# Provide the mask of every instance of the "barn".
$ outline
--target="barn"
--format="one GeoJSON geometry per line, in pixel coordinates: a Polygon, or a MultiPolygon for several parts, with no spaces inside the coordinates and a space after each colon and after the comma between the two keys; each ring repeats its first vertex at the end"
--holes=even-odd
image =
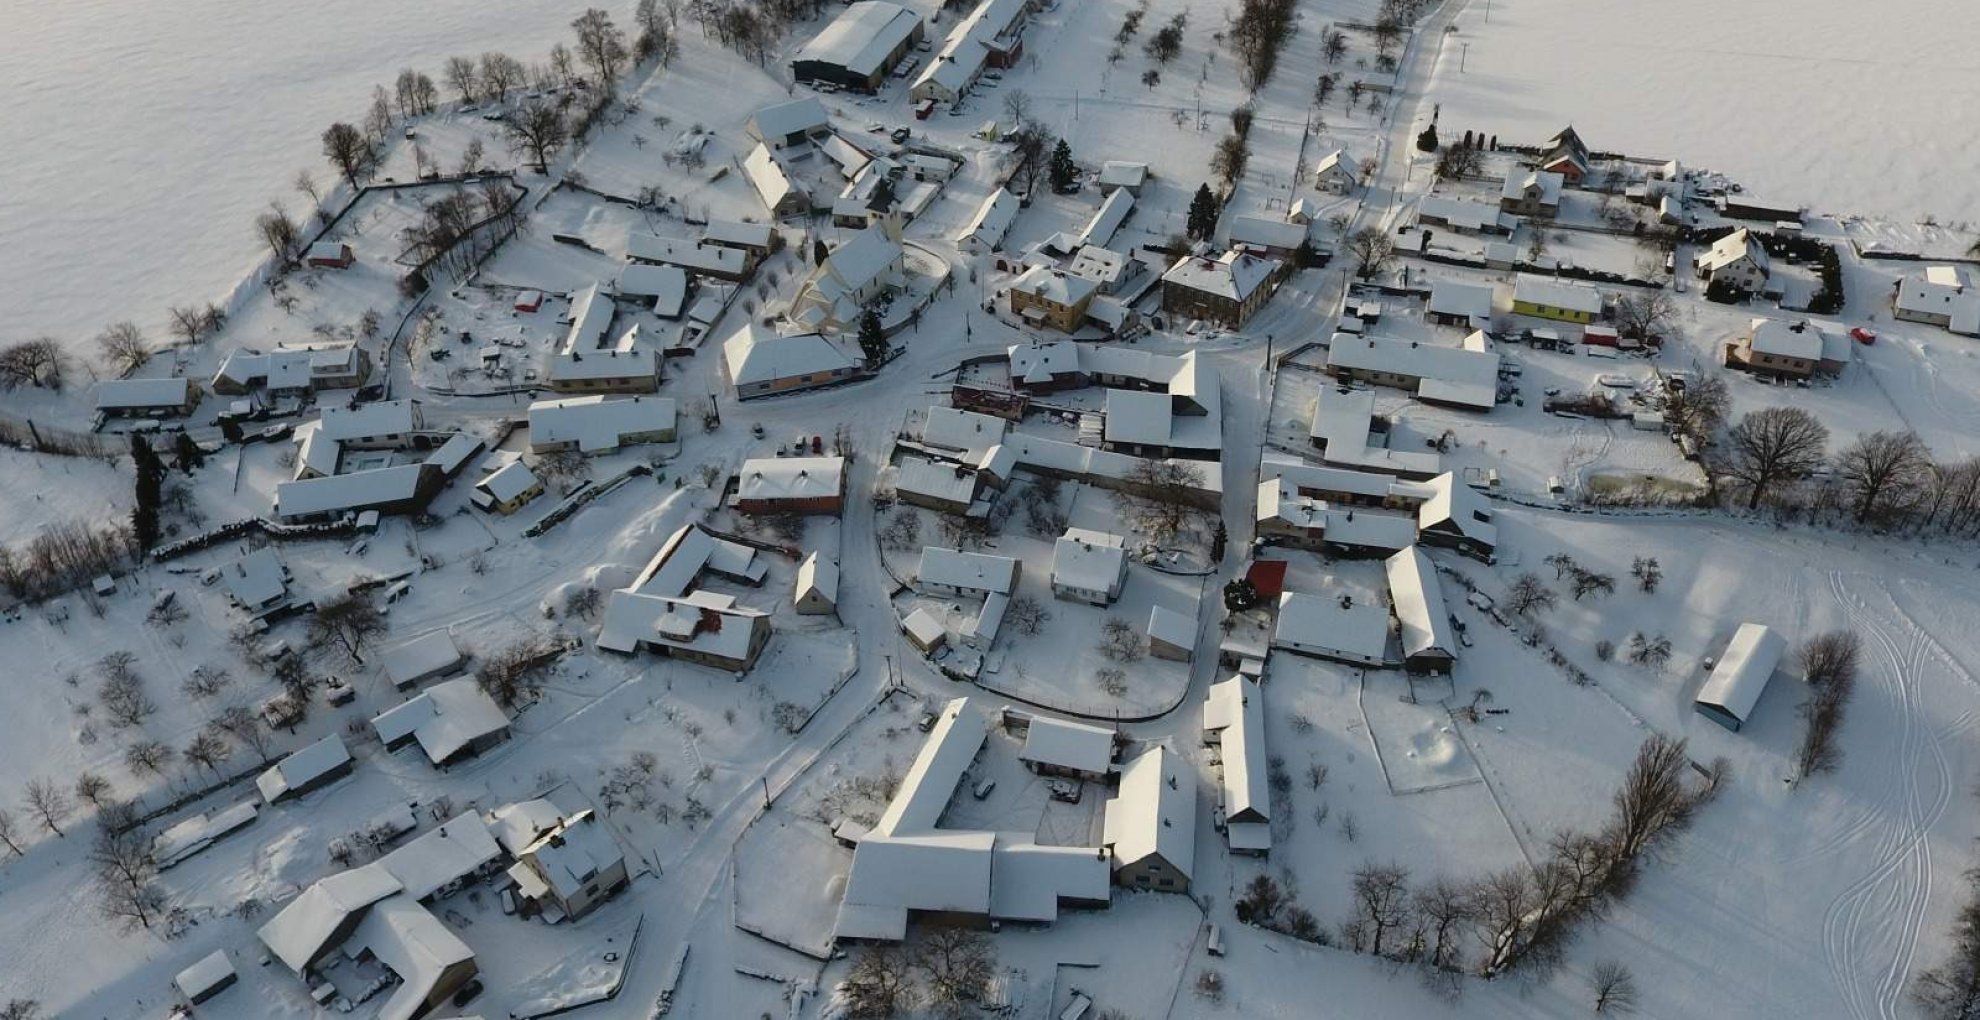
{"type": "Polygon", "coordinates": [[[798,52],[792,61],[792,72],[797,81],[815,84],[822,83],[868,93],[876,92],[902,57],[924,37],[922,18],[906,8],[883,0],[862,0],[851,5],[798,52]]]}

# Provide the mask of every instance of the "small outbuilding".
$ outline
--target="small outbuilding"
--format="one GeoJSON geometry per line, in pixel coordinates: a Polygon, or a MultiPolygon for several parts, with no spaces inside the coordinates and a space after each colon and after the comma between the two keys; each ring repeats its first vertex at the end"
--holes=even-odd
{"type": "Polygon", "coordinates": [[[238,975],[226,950],[220,949],[213,952],[178,973],[173,982],[176,989],[189,1005],[198,1005],[210,999],[236,982],[238,975]]]}
{"type": "Polygon", "coordinates": [[[355,263],[354,251],[349,244],[329,241],[319,241],[314,243],[307,249],[304,260],[307,265],[313,268],[329,268],[344,269],[355,263]]]}
{"type": "Polygon", "coordinates": [[[931,653],[942,646],[946,640],[946,629],[927,607],[916,607],[902,622],[903,631],[916,648],[925,653],[931,653]]]}
{"type": "Polygon", "coordinates": [[[1149,653],[1157,658],[1186,662],[1192,660],[1197,621],[1194,617],[1160,605],[1154,605],[1151,610],[1146,629],[1149,640],[1149,653]]]}
{"type": "Polygon", "coordinates": [[[1735,732],[1742,728],[1774,674],[1786,650],[1786,641],[1779,633],[1764,625],[1749,622],[1741,624],[1697,696],[1695,707],[1699,713],[1735,732]]]}
{"type": "Polygon", "coordinates": [[[827,615],[835,612],[839,581],[839,568],[836,561],[824,558],[814,550],[800,565],[797,573],[794,594],[795,611],[802,615],[827,615]]]}
{"type": "Polygon", "coordinates": [[[271,804],[301,797],[351,774],[355,763],[340,737],[332,734],[291,754],[262,773],[256,780],[257,786],[265,800],[271,804]]]}

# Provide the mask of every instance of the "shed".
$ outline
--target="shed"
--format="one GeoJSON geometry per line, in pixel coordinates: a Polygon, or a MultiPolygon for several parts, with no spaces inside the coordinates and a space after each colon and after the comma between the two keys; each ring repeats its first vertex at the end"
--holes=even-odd
{"type": "Polygon", "coordinates": [[[463,658],[448,630],[437,630],[386,650],[382,656],[386,676],[398,690],[404,691],[425,680],[447,675],[461,665],[463,658]]]}
{"type": "Polygon", "coordinates": [[[1025,743],[1018,757],[1035,773],[1097,780],[1106,775],[1111,766],[1114,743],[1114,732],[1106,727],[1063,720],[1034,716],[1027,727],[1025,743]]]}
{"type": "Polygon", "coordinates": [[[1147,626],[1150,654],[1158,658],[1187,662],[1192,660],[1195,640],[1196,620],[1193,616],[1156,604],[1151,610],[1147,626]]]}
{"type": "Polygon", "coordinates": [[[814,550],[800,565],[796,577],[794,600],[796,612],[803,615],[823,615],[835,612],[839,581],[839,569],[837,561],[823,558],[814,550]]]}
{"type": "Polygon", "coordinates": [[[259,791],[270,804],[302,796],[349,774],[353,767],[353,759],[339,736],[332,734],[291,754],[262,773],[256,780],[259,791]]]}
{"type": "Polygon", "coordinates": [[[1774,674],[1786,649],[1785,639],[1777,632],[1763,625],[1749,622],[1741,624],[1697,696],[1695,707],[1699,713],[1735,732],[1742,728],[1774,674]]]}
{"type": "Polygon", "coordinates": [[[946,631],[942,624],[927,607],[916,607],[902,622],[902,629],[914,645],[926,654],[945,644],[946,631]]]}
{"type": "Polygon", "coordinates": [[[199,1005],[238,981],[238,975],[226,950],[220,949],[213,952],[178,973],[173,982],[175,987],[190,1005],[199,1005]]]}

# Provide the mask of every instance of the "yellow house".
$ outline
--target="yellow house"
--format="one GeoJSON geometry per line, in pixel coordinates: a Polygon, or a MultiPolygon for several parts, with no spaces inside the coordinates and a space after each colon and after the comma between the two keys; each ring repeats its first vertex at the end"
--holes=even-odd
{"type": "Polygon", "coordinates": [[[1602,294],[1592,286],[1566,281],[1522,275],[1515,286],[1512,311],[1516,314],[1585,325],[1593,323],[1601,315],[1604,305],[1602,294]]]}

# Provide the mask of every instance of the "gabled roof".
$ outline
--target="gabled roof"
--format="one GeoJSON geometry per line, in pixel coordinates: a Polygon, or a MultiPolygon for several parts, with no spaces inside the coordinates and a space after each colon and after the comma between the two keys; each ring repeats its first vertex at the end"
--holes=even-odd
{"type": "Polygon", "coordinates": [[[505,503],[515,499],[542,482],[522,460],[515,460],[499,468],[476,484],[498,502],[505,503]]]}
{"type": "Polygon", "coordinates": [[[622,295],[654,299],[656,314],[670,318],[679,315],[685,300],[688,282],[687,271],[677,265],[656,265],[634,264],[623,269],[617,283],[617,292],[622,295]]]}
{"type": "Polygon", "coordinates": [[[1052,584],[1090,591],[1109,591],[1120,581],[1127,564],[1127,555],[1122,536],[1081,528],[1070,528],[1055,542],[1051,576],[1052,584]]]}
{"type": "Polygon", "coordinates": [[[1242,302],[1272,278],[1282,265],[1277,259],[1260,258],[1246,253],[1231,251],[1215,259],[1198,256],[1183,256],[1163,275],[1163,282],[1242,302]]]}
{"type": "Polygon", "coordinates": [[[533,402],[529,408],[530,442],[534,445],[574,443],[581,452],[596,452],[617,449],[627,437],[671,431],[676,425],[677,407],[674,399],[647,395],[616,399],[593,395],[533,402]]]}
{"type": "Polygon", "coordinates": [[[732,383],[739,387],[814,374],[838,372],[858,367],[859,363],[821,335],[814,333],[781,336],[755,322],[749,322],[724,341],[724,356],[732,383]]]}
{"type": "Polygon", "coordinates": [[[1496,353],[1410,340],[1336,333],[1329,346],[1328,363],[1329,370],[1376,372],[1418,379],[1419,396],[1487,411],[1495,405],[1499,357],[1496,353]],[[1434,393],[1423,392],[1432,382],[1443,385],[1434,393]]]}
{"type": "Polygon", "coordinates": [[[1795,322],[1761,317],[1752,319],[1750,325],[1750,347],[1756,353],[1814,361],[1822,360],[1824,352],[1824,334],[1821,329],[1804,320],[1795,322]]]}
{"type": "Polygon", "coordinates": [[[829,129],[829,118],[823,104],[815,97],[805,97],[761,108],[749,116],[748,125],[750,136],[761,142],[781,142],[789,135],[800,133],[809,134],[829,129]]]}
{"type": "Polygon", "coordinates": [[[785,200],[795,193],[809,200],[803,188],[795,182],[766,146],[760,143],[748,153],[742,164],[744,173],[766,208],[774,213],[785,200]]]}
{"type": "Polygon", "coordinates": [[[692,271],[737,276],[741,275],[747,267],[748,253],[741,249],[702,241],[662,237],[644,234],[635,234],[628,238],[628,253],[631,258],[677,266],[692,271]]]}
{"type": "Polygon", "coordinates": [[[1502,189],[1502,199],[1527,200],[1530,191],[1533,195],[1533,199],[1542,205],[1555,206],[1559,204],[1565,179],[1561,174],[1543,170],[1536,170],[1520,174],[1516,173],[1508,176],[1502,189]]]}
{"type": "Polygon", "coordinates": [[[403,464],[394,466],[277,483],[274,504],[275,513],[285,518],[368,509],[413,500],[419,493],[429,470],[438,471],[423,464],[403,464]]]}
{"type": "Polygon", "coordinates": [[[1125,189],[1117,189],[1108,193],[1100,207],[1081,230],[1074,247],[1087,244],[1105,246],[1132,212],[1135,202],[1135,196],[1125,189]]]}
{"type": "Polygon", "coordinates": [[[1342,149],[1335,149],[1320,160],[1315,169],[1316,176],[1341,176],[1350,181],[1357,179],[1359,174],[1359,166],[1356,160],[1342,149]]]}
{"type": "Polygon", "coordinates": [[[863,0],[848,7],[829,25],[803,46],[792,59],[796,62],[816,62],[839,66],[857,75],[870,76],[879,71],[890,54],[913,33],[920,23],[919,16],[906,8],[881,0],[863,0]]]}
{"type": "Polygon", "coordinates": [[[582,893],[589,880],[623,862],[624,855],[610,833],[590,809],[585,809],[556,825],[516,856],[534,860],[536,871],[561,898],[570,899],[582,893]]]}
{"type": "Polygon", "coordinates": [[[289,791],[303,786],[349,764],[352,758],[340,737],[334,733],[290,754],[262,773],[257,779],[257,785],[263,796],[272,801],[289,791]]]}
{"type": "Polygon", "coordinates": [[[419,402],[409,399],[365,403],[353,408],[325,407],[320,416],[320,434],[322,438],[342,443],[410,433],[420,428],[419,402]]]}
{"type": "Polygon", "coordinates": [[[920,583],[1007,595],[1014,593],[1019,577],[1019,561],[1013,558],[928,545],[924,549],[915,575],[920,583]]]}
{"type": "Polygon", "coordinates": [[[883,227],[876,225],[862,230],[832,251],[823,266],[829,275],[842,283],[847,290],[861,290],[885,274],[903,258],[904,252],[899,242],[893,239],[883,227]]]}
{"type": "Polygon", "coordinates": [[[800,599],[814,592],[828,601],[836,602],[838,593],[839,567],[836,561],[824,558],[817,551],[813,551],[801,562],[794,583],[795,596],[800,599]]]}
{"type": "Polygon", "coordinates": [[[1072,307],[1089,298],[1098,290],[1098,284],[1093,280],[1058,269],[1041,266],[1035,266],[1027,270],[1011,283],[1010,289],[1064,307],[1072,307]]]}
{"type": "Polygon", "coordinates": [[[1786,640],[1776,631],[1757,623],[1742,623],[1700,690],[1696,700],[1701,703],[1718,707],[1742,723],[1747,719],[1773,675],[1786,649],[1786,640]]]}
{"type": "Polygon", "coordinates": [[[1418,508],[1417,522],[1419,530],[1437,530],[1455,533],[1490,547],[1497,545],[1497,532],[1489,500],[1475,489],[1459,480],[1454,472],[1446,472],[1426,482],[1432,493],[1418,508]]]}
{"type": "Polygon", "coordinates": [[[1747,228],[1740,228],[1720,239],[1696,257],[1696,264],[1702,271],[1715,272],[1744,259],[1750,260],[1763,274],[1770,270],[1770,261],[1766,250],[1747,228]]]}
{"type": "Polygon", "coordinates": [[[912,455],[903,455],[894,469],[894,488],[897,493],[913,495],[950,504],[970,504],[975,498],[977,483],[976,471],[965,466],[912,455]]]}
{"type": "Polygon", "coordinates": [[[190,398],[190,381],[184,378],[143,378],[139,379],[109,379],[99,383],[96,392],[96,408],[108,410],[176,406],[188,403],[190,398]]]}
{"type": "Polygon", "coordinates": [[[287,571],[272,548],[263,547],[250,553],[223,569],[223,580],[229,594],[242,605],[251,609],[263,606],[287,593],[287,571]]]}
{"type": "Polygon", "coordinates": [[[385,650],[381,655],[385,675],[398,687],[404,687],[421,678],[438,674],[461,662],[462,656],[450,633],[444,629],[439,629],[401,643],[385,650]]]}
{"type": "Polygon", "coordinates": [[[1340,597],[1284,592],[1280,597],[1273,644],[1334,653],[1347,659],[1380,661],[1386,656],[1389,630],[1388,614],[1381,606],[1371,601],[1343,603],[1340,597]]]}
{"type": "Polygon", "coordinates": [[[407,736],[415,738],[432,763],[442,764],[476,741],[507,729],[510,723],[507,715],[474,678],[460,678],[433,685],[415,697],[373,718],[371,724],[382,742],[389,745],[407,736]]]}
{"type": "Polygon", "coordinates": [[[1416,545],[1392,555],[1385,563],[1394,611],[1398,621],[1403,652],[1406,658],[1429,653],[1455,658],[1458,645],[1453,638],[1439,579],[1427,555],[1416,545]]]}
{"type": "MultiPolygon", "coordinates": [[[[1240,675],[1210,686],[1205,709],[1205,734],[1217,733],[1221,749],[1223,800],[1227,822],[1269,823],[1271,811],[1266,748],[1263,697],[1257,683],[1240,675]]],[[[1252,844],[1246,849],[1266,849],[1252,844]]]]}
{"type": "Polygon", "coordinates": [[[593,283],[573,294],[570,307],[571,324],[561,350],[565,353],[590,350],[600,346],[615,314],[614,306],[609,295],[604,293],[598,283],[593,283]]]}
{"type": "Polygon", "coordinates": [[[1596,315],[1601,313],[1604,303],[1602,293],[1594,287],[1584,283],[1520,274],[1515,284],[1514,301],[1570,310],[1596,315]]]}
{"type": "Polygon", "coordinates": [[[401,891],[402,884],[377,862],[328,876],[309,886],[258,930],[258,936],[276,958],[299,975],[335,945],[330,942],[349,917],[401,891]]]}
{"type": "Polygon", "coordinates": [[[373,865],[389,872],[412,900],[424,899],[454,883],[480,872],[501,856],[501,849],[483,816],[473,810],[466,810],[380,858],[373,865]]]}
{"type": "Polygon", "coordinates": [[[1269,248],[1291,250],[1299,248],[1306,242],[1307,232],[1303,225],[1254,216],[1234,216],[1228,220],[1228,241],[1233,246],[1245,244],[1269,248]]]}
{"type": "Polygon", "coordinates": [[[1111,760],[1115,733],[1106,727],[1034,715],[1030,721],[1019,757],[1023,761],[1097,775],[1107,773],[1111,760]]]}
{"type": "Polygon", "coordinates": [[[744,461],[738,474],[738,500],[802,500],[838,496],[844,489],[845,458],[836,456],[789,458],[754,458],[744,461]]]}
{"type": "Polygon", "coordinates": [[[1417,217],[1440,220],[1455,229],[1471,230],[1504,229],[1511,218],[1497,205],[1476,200],[1455,198],[1439,195],[1429,195],[1420,200],[1417,217]]]}
{"type": "Polygon", "coordinates": [[[1196,788],[1193,774],[1186,772],[1179,756],[1163,747],[1155,745],[1128,762],[1123,768],[1117,794],[1106,802],[1103,841],[1112,848],[1115,869],[1137,863],[1151,856],[1157,856],[1187,880],[1194,871],[1196,788]]]}
{"type": "Polygon", "coordinates": [[[474,959],[474,953],[439,918],[409,897],[395,895],[380,902],[369,911],[346,943],[349,952],[368,952],[400,979],[377,1013],[378,1020],[411,1020],[428,1008],[428,1001],[449,970],[474,959]]]}
{"type": "Polygon", "coordinates": [[[973,238],[978,242],[987,246],[993,246],[1000,242],[1019,211],[1020,203],[1016,196],[1003,187],[999,187],[986,197],[969,224],[956,240],[973,238]]]}

